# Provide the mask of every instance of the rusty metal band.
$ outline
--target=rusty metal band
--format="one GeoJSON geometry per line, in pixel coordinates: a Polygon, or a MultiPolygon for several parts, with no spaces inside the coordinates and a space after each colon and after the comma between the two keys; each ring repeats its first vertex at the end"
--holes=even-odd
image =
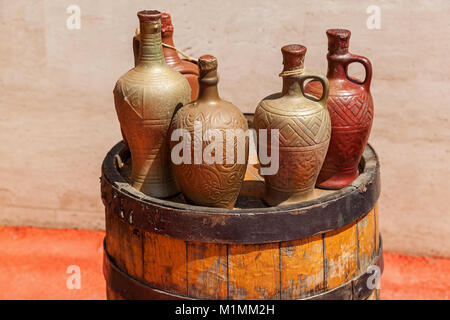
{"type": "Polygon", "coordinates": [[[190,205],[146,196],[130,186],[119,171],[117,159],[126,159],[129,155],[129,151],[121,141],[108,153],[102,165],[101,192],[107,215],[116,215],[135,228],[148,232],[161,234],[186,241],[194,241],[210,243],[237,244],[256,244],[296,240],[331,231],[349,224],[359,219],[369,212],[375,206],[380,194],[380,184],[379,163],[377,155],[371,146],[367,145],[363,155],[363,170],[357,179],[350,185],[342,189],[320,197],[314,200],[286,206],[231,210],[190,205]]]}
{"type": "MultiPolygon", "coordinates": [[[[104,244],[104,249],[103,272],[108,287],[123,298],[129,300],[197,300],[189,297],[171,293],[151,287],[144,283],[130,276],[119,268],[113,261],[109,255],[104,244]]],[[[366,300],[376,288],[372,286],[369,287],[368,283],[374,284],[369,277],[373,279],[379,278],[384,269],[384,264],[381,237],[380,235],[380,247],[378,252],[371,265],[378,267],[371,270],[334,289],[314,296],[308,297],[301,300],[366,300]],[[379,275],[374,273],[379,271],[379,275]]]]}

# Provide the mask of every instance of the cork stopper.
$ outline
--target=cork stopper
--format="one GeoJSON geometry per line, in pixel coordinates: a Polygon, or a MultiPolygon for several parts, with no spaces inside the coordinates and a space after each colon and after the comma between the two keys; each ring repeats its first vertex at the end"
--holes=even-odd
{"type": "Polygon", "coordinates": [[[208,74],[213,72],[212,76],[213,76],[217,77],[217,73],[218,63],[216,57],[215,57],[211,55],[202,55],[198,60],[199,69],[200,73],[200,77],[202,78],[208,74]]]}
{"type": "Polygon", "coordinates": [[[161,12],[160,12],[156,10],[145,10],[138,12],[137,15],[141,23],[142,22],[158,22],[161,18],[161,12]]]}
{"type": "Polygon", "coordinates": [[[281,50],[283,57],[283,66],[284,64],[283,72],[290,71],[298,69],[303,69],[304,65],[304,61],[307,49],[307,48],[301,45],[297,44],[291,44],[282,47],[281,50]]]}
{"type": "Polygon", "coordinates": [[[170,14],[166,13],[162,13],[161,18],[161,23],[162,25],[161,30],[163,34],[166,33],[173,33],[174,30],[173,27],[170,14]]]}
{"type": "Polygon", "coordinates": [[[328,38],[328,50],[330,54],[337,53],[346,53],[348,52],[350,36],[351,36],[351,32],[349,30],[343,29],[328,29],[326,33],[328,38]]]}

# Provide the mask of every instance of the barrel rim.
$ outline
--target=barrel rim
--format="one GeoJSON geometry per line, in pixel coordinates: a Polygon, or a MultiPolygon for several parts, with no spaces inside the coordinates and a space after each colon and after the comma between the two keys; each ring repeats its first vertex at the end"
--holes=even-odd
{"type": "Polygon", "coordinates": [[[359,175],[352,183],[345,187],[332,193],[321,196],[315,199],[294,204],[282,205],[274,207],[257,208],[258,213],[255,213],[255,208],[239,208],[229,209],[208,207],[189,204],[179,203],[146,195],[134,188],[127,188],[121,187],[118,183],[129,185],[118,170],[115,164],[115,157],[126,152],[127,149],[123,141],[119,141],[107,154],[102,165],[102,176],[118,190],[138,200],[152,204],[190,212],[194,212],[217,213],[235,215],[243,213],[250,213],[261,214],[269,212],[287,211],[294,210],[301,208],[312,207],[319,204],[323,205],[326,202],[340,198],[357,189],[364,189],[363,184],[373,181],[379,169],[379,163],[378,156],[371,145],[367,144],[362,156],[364,164],[364,172],[359,175]]]}
{"type": "Polygon", "coordinates": [[[116,164],[116,155],[122,154],[128,150],[123,142],[119,142],[108,152],[103,163],[101,181],[102,199],[106,207],[112,209],[110,213],[117,215],[131,225],[144,231],[161,234],[187,241],[195,241],[211,243],[246,244],[255,244],[297,240],[337,229],[358,220],[374,207],[380,195],[380,180],[378,156],[370,145],[366,146],[363,155],[364,170],[354,182],[342,189],[310,201],[283,206],[253,209],[235,209],[231,210],[182,204],[147,196],[130,186],[120,174],[116,164]]]}

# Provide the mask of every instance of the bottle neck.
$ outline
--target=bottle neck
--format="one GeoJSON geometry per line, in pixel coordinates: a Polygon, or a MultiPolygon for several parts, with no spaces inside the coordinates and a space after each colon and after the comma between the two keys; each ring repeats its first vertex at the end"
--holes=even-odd
{"type": "Polygon", "coordinates": [[[289,76],[291,77],[283,77],[282,95],[284,95],[301,94],[301,90],[300,85],[298,78],[294,76],[289,76]]]}
{"type": "Polygon", "coordinates": [[[164,58],[162,46],[161,31],[161,24],[158,22],[145,21],[140,23],[140,38],[139,61],[139,65],[160,64],[164,63],[164,58]]]}
{"type": "Polygon", "coordinates": [[[212,71],[205,75],[200,77],[199,80],[199,96],[198,100],[218,101],[220,99],[218,91],[218,78],[217,71],[212,71]]]}
{"type": "MultiPolygon", "coordinates": [[[[164,46],[163,52],[165,60],[169,65],[174,64],[182,63],[182,62],[176,50],[171,48],[165,47],[164,46]]],[[[162,42],[173,47],[175,47],[173,40],[173,32],[164,32],[162,35],[162,42]]]]}
{"type": "Polygon", "coordinates": [[[327,55],[328,65],[327,74],[327,78],[339,78],[346,77],[347,69],[346,65],[343,62],[344,58],[348,55],[348,50],[344,50],[346,51],[336,52],[329,52],[327,55]]]}

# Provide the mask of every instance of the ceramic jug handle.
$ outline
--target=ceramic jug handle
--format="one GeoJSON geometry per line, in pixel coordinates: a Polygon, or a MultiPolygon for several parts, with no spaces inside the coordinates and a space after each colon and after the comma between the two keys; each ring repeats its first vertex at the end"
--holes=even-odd
{"type": "Polygon", "coordinates": [[[139,58],[140,42],[140,38],[139,33],[140,33],[139,29],[136,30],[136,34],[133,38],[133,44],[134,62],[136,67],[139,62],[139,58]]]}
{"type": "Polygon", "coordinates": [[[303,95],[307,98],[313,101],[319,102],[320,103],[324,106],[326,107],[327,102],[329,94],[329,83],[328,79],[324,76],[315,74],[301,74],[299,77],[299,81],[301,90],[303,95]],[[322,95],[320,99],[317,99],[309,95],[305,94],[304,89],[304,82],[309,79],[316,80],[320,82],[322,86],[322,91],[323,89],[322,95]]]}
{"type": "Polygon", "coordinates": [[[370,61],[366,58],[362,56],[351,54],[350,53],[350,57],[345,61],[346,73],[347,79],[352,82],[362,85],[363,85],[368,89],[370,89],[370,86],[372,78],[372,66],[370,61]],[[366,75],[364,81],[362,82],[356,79],[349,76],[347,72],[347,68],[349,64],[353,63],[355,62],[360,63],[364,66],[366,75]]]}

